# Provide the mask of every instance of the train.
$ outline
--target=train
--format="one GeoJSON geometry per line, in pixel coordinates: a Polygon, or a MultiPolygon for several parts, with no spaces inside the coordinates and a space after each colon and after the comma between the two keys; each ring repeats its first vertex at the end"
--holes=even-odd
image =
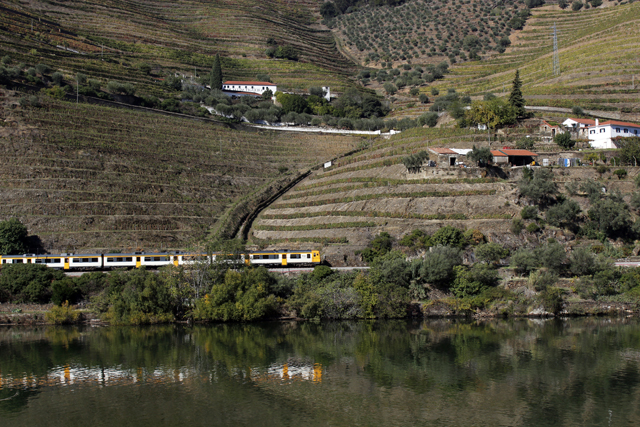
{"type": "MultiPolygon", "coordinates": [[[[217,257],[222,256],[218,253],[208,254],[176,251],[172,252],[150,253],[140,252],[128,253],[82,254],[68,253],[39,255],[35,254],[13,255],[0,255],[0,265],[25,263],[30,264],[39,264],[52,268],[70,271],[78,270],[107,270],[117,268],[138,268],[143,267],[156,268],[169,265],[186,266],[206,261],[215,262],[217,257]]],[[[280,251],[260,251],[250,252],[240,255],[238,262],[250,265],[270,267],[307,267],[321,264],[320,252],[316,250],[282,250],[280,251]]]]}

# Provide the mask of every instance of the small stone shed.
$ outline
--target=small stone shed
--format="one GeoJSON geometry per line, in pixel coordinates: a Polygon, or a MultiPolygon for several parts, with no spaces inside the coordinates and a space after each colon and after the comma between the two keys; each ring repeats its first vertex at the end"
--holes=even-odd
{"type": "Polygon", "coordinates": [[[455,166],[457,160],[460,154],[448,148],[438,147],[429,147],[429,152],[437,156],[436,161],[437,165],[445,167],[451,166],[455,166]]]}

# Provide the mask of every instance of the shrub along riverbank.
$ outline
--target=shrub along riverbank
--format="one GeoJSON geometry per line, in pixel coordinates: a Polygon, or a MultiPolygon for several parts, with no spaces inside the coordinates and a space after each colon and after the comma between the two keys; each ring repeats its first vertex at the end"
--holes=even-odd
{"type": "Polygon", "coordinates": [[[55,303],[45,317],[48,323],[72,323],[83,319],[75,305],[112,324],[146,324],[184,321],[243,322],[288,317],[307,319],[352,319],[399,318],[418,315],[449,316],[505,316],[609,314],[622,311],[626,315],[638,312],[640,297],[640,271],[633,269],[615,269],[603,254],[597,255],[585,248],[577,250],[567,259],[559,243],[551,241],[534,251],[517,251],[511,254],[512,272],[520,273],[521,277],[505,281],[495,263],[508,257],[508,251],[496,244],[483,242],[473,233],[461,233],[451,226],[431,236],[416,232],[398,243],[411,249],[431,247],[423,256],[409,261],[401,251],[391,249],[392,241],[384,233],[373,241],[371,247],[362,253],[363,258],[370,260],[371,269],[366,272],[337,273],[326,266],[318,266],[311,272],[292,277],[271,273],[262,267],[231,269],[225,264],[200,264],[188,270],[181,267],[165,267],[156,272],[143,269],[105,273],[96,272],[73,278],[39,265],[20,264],[4,266],[0,278],[0,300],[4,303],[55,303]],[[472,251],[477,262],[469,266],[463,264],[463,254],[472,251]]]}

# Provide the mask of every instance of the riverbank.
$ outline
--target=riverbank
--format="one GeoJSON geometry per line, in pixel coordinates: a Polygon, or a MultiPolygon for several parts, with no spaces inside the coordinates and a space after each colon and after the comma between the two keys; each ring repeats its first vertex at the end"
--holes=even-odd
{"type": "MultiPolygon", "coordinates": [[[[406,318],[442,318],[446,319],[467,318],[477,319],[520,318],[559,318],[600,316],[636,318],[640,316],[640,304],[627,302],[589,301],[578,301],[564,302],[561,310],[556,314],[546,310],[543,305],[537,304],[532,299],[528,304],[524,301],[506,303],[495,301],[486,303],[490,307],[482,308],[473,307],[467,300],[454,298],[444,298],[440,299],[413,303],[408,306],[406,318]]],[[[0,304],[0,326],[40,326],[57,324],[47,319],[46,315],[55,306],[51,304],[0,304]]],[[[99,326],[107,326],[111,324],[102,318],[100,314],[85,308],[72,307],[79,315],[76,321],[66,323],[99,326]]],[[[304,318],[289,315],[270,318],[274,321],[308,321],[304,318]]],[[[164,323],[192,323],[191,318],[187,317],[170,321],[164,323]]]]}

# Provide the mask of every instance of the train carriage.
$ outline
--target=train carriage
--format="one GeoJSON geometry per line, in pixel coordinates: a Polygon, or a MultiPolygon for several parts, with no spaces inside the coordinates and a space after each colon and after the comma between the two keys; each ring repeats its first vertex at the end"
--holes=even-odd
{"type": "Polygon", "coordinates": [[[69,254],[64,257],[64,269],[73,269],[77,270],[90,269],[101,269],[103,266],[103,258],[102,254],[69,254]]]}

